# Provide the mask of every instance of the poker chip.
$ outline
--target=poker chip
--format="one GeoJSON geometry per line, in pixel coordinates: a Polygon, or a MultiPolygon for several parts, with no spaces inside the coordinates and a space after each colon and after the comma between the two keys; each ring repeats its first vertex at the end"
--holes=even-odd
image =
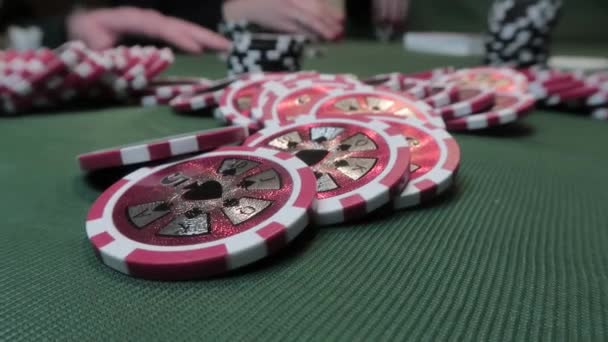
{"type": "Polygon", "coordinates": [[[427,81],[420,80],[413,78],[406,78],[401,81],[400,90],[413,97],[417,99],[422,99],[428,97],[432,92],[432,88],[427,81]]]}
{"type": "Polygon", "coordinates": [[[251,108],[253,97],[257,94],[264,83],[273,80],[279,79],[284,75],[280,73],[257,73],[244,76],[227,86],[224,90],[219,100],[218,115],[221,115],[226,123],[231,124],[233,123],[249,127],[253,130],[259,129],[259,123],[252,119],[251,108]]]}
{"type": "Polygon", "coordinates": [[[354,90],[344,89],[333,89],[328,92],[327,96],[317,102],[314,107],[310,110],[311,114],[319,117],[335,115],[354,115],[374,113],[389,114],[402,117],[414,117],[430,123],[438,127],[445,127],[443,120],[429,105],[422,101],[405,95],[387,90],[381,90],[377,88],[365,87],[358,87],[354,90]]]}
{"type": "Polygon", "coordinates": [[[223,90],[238,78],[227,78],[214,82],[211,86],[193,93],[184,93],[173,98],[169,103],[169,104],[175,111],[186,112],[196,111],[217,106],[222,95],[223,90]]]}
{"type": "Polygon", "coordinates": [[[460,86],[469,87],[473,87],[493,90],[497,92],[518,93],[526,92],[528,88],[528,80],[524,75],[512,69],[508,68],[482,67],[476,67],[478,68],[461,69],[447,75],[443,76],[439,82],[444,84],[447,83],[455,83],[460,86]]]}
{"type": "Polygon", "coordinates": [[[185,155],[197,152],[209,151],[222,146],[237,144],[243,142],[248,135],[248,128],[241,126],[233,126],[200,131],[173,136],[107,149],[86,153],[78,156],[77,158],[81,169],[87,171],[137,164],[154,161],[166,160],[173,157],[185,155]]]}
{"type": "Polygon", "coordinates": [[[368,78],[362,80],[363,83],[373,86],[385,86],[391,89],[396,91],[400,90],[401,82],[403,78],[403,74],[396,72],[391,72],[393,73],[380,74],[372,76],[368,78]]]}
{"type": "Polygon", "coordinates": [[[393,200],[394,208],[399,209],[408,208],[428,201],[438,196],[451,187],[460,164],[460,148],[455,139],[443,129],[413,118],[400,118],[392,116],[380,116],[372,117],[387,123],[401,131],[403,136],[407,138],[411,154],[409,182],[405,189],[393,200]]]}
{"type": "Polygon", "coordinates": [[[586,99],[586,105],[591,107],[600,106],[604,106],[608,105],[608,90],[598,90],[598,91],[591,95],[586,99]]]}
{"type": "Polygon", "coordinates": [[[558,70],[547,69],[535,67],[528,68],[520,69],[518,71],[527,77],[530,84],[534,83],[538,83],[542,85],[546,85],[557,84],[570,81],[574,79],[574,76],[570,73],[563,72],[558,70]]]}
{"type": "Polygon", "coordinates": [[[148,95],[146,96],[142,96],[139,100],[141,106],[144,107],[153,107],[161,105],[165,105],[169,103],[171,101],[167,99],[161,99],[154,95],[148,95]]]}
{"type": "Polygon", "coordinates": [[[240,31],[230,35],[232,42],[232,47],[226,59],[228,68],[229,75],[237,75],[246,73],[267,71],[265,72],[292,72],[300,70],[301,58],[306,44],[308,40],[305,35],[293,34],[263,33],[258,32],[240,31]]]}
{"type": "Polygon", "coordinates": [[[457,99],[454,103],[437,109],[443,120],[447,120],[465,116],[482,111],[489,108],[494,104],[495,92],[489,89],[472,88],[458,87],[458,92],[457,99]]]}
{"type": "Polygon", "coordinates": [[[431,94],[431,86],[429,82],[421,79],[409,77],[401,73],[393,72],[394,73],[376,75],[363,81],[363,83],[373,86],[379,86],[386,87],[391,90],[408,93],[406,94],[419,99],[425,98],[431,94]]]}
{"type": "Polygon", "coordinates": [[[308,213],[315,198],[315,178],[309,167],[297,158],[287,153],[264,148],[230,147],[182,161],[151,168],[142,168],[124,177],[104,192],[94,203],[88,213],[86,221],[86,232],[95,251],[103,263],[119,272],[139,278],[163,280],[183,280],[209,277],[248,265],[284,247],[304,230],[309,220],[308,213]]]}
{"type": "Polygon", "coordinates": [[[597,108],[591,111],[591,117],[597,120],[608,120],[608,108],[597,108]]]}
{"type": "Polygon", "coordinates": [[[449,84],[444,86],[438,86],[432,87],[427,97],[423,98],[423,101],[433,107],[438,108],[446,106],[454,102],[458,97],[458,86],[454,84],[449,84]]]}
{"type": "Polygon", "coordinates": [[[606,90],[608,91],[608,72],[596,72],[586,77],[586,81],[590,84],[597,86],[601,89],[606,90]]]}
{"type": "Polygon", "coordinates": [[[169,104],[174,110],[182,112],[189,112],[202,110],[207,108],[211,108],[217,106],[218,102],[221,97],[221,91],[216,91],[214,92],[208,92],[201,94],[183,94],[176,97],[169,102],[169,104]]]}
{"type": "Polygon", "coordinates": [[[491,6],[488,17],[488,28],[485,45],[485,63],[490,65],[515,67],[520,68],[532,66],[545,66],[550,53],[549,49],[551,33],[557,22],[562,6],[562,0],[515,1],[505,0],[495,0],[491,6]]]}
{"type": "Polygon", "coordinates": [[[402,91],[418,99],[422,99],[428,96],[431,92],[431,87],[429,81],[405,75],[405,74],[394,72],[395,73],[382,74],[376,75],[364,80],[363,83],[373,86],[382,86],[394,91],[402,91]]]}
{"type": "Polygon", "coordinates": [[[436,68],[434,69],[411,73],[404,74],[405,77],[411,79],[418,79],[430,81],[436,81],[454,72],[455,70],[452,66],[448,66],[446,67],[436,68]]]}
{"type": "Polygon", "coordinates": [[[556,93],[550,95],[544,102],[545,105],[552,106],[571,101],[583,100],[586,99],[594,94],[598,91],[597,87],[582,85],[584,86],[569,89],[556,93]]]}
{"type": "Polygon", "coordinates": [[[282,126],[268,127],[251,136],[246,140],[245,145],[249,146],[270,148],[296,155],[313,169],[316,179],[317,199],[313,206],[313,216],[315,223],[323,225],[335,224],[361,217],[390,202],[392,196],[401,192],[406,185],[409,173],[410,152],[407,141],[400,131],[383,122],[361,116],[356,120],[343,117],[318,118],[308,117],[297,117],[293,123],[282,126]]]}
{"type": "MultiPolygon", "coordinates": [[[[82,103],[92,103],[91,100],[107,102],[132,99],[155,77],[172,63],[173,57],[171,50],[152,47],[119,47],[103,51],[94,51],[88,48],[81,42],[68,42],[53,50],[45,49],[26,51],[16,51],[9,54],[10,60],[0,61],[0,96],[4,113],[16,113],[29,111],[33,109],[51,108],[78,101],[82,103]]],[[[159,99],[146,98],[139,101],[147,105],[162,103],[159,99]]]]}
{"type": "Polygon", "coordinates": [[[168,81],[162,81],[149,84],[141,93],[145,95],[153,95],[160,100],[170,100],[179,95],[188,95],[204,91],[213,86],[213,81],[204,78],[198,79],[194,79],[186,78],[180,82],[174,81],[166,82],[168,81]]]}
{"type": "Polygon", "coordinates": [[[528,94],[502,93],[495,94],[495,103],[493,107],[484,112],[458,118],[447,120],[445,124],[447,129],[455,131],[470,130],[477,130],[502,125],[513,122],[530,113],[534,106],[536,101],[534,97],[528,94]]]}
{"type": "Polygon", "coordinates": [[[565,81],[561,82],[556,82],[548,84],[544,84],[535,82],[529,84],[528,92],[534,95],[537,100],[542,100],[546,99],[551,96],[557,94],[567,91],[585,86],[585,82],[575,79],[565,81]]]}
{"type": "Polygon", "coordinates": [[[361,86],[359,82],[349,77],[340,75],[317,75],[311,77],[299,78],[291,80],[287,78],[278,81],[265,83],[260,92],[253,98],[251,113],[253,118],[264,123],[264,125],[274,125],[288,122],[301,115],[309,115],[313,106],[321,99],[325,97],[332,89],[354,89],[361,86]]]}

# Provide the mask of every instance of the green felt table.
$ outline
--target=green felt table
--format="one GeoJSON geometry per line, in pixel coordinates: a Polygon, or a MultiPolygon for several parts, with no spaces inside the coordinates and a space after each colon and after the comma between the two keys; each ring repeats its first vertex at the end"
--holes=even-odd
{"type": "MultiPolygon", "coordinates": [[[[130,278],[103,265],[95,256],[85,234],[85,217],[89,207],[116,173],[87,178],[77,167],[76,154],[134,141],[218,126],[211,117],[176,115],[167,108],[122,107],[38,114],[0,120],[0,178],[2,182],[0,213],[0,340],[162,340],[183,339],[201,341],[228,340],[405,340],[593,340],[608,340],[608,125],[583,116],[538,110],[519,124],[487,132],[455,135],[462,149],[461,168],[454,191],[423,207],[395,213],[386,210],[364,221],[325,228],[311,228],[284,252],[231,275],[208,280],[181,282],[158,282],[130,278]]],[[[330,47],[325,58],[306,61],[305,67],[321,71],[365,75],[396,70],[411,71],[446,65],[473,66],[478,60],[407,53],[400,46],[353,41],[330,47]]],[[[226,70],[214,56],[179,58],[169,74],[221,77],[226,70]]],[[[608,47],[563,45],[557,52],[607,54],[608,47]]]]}

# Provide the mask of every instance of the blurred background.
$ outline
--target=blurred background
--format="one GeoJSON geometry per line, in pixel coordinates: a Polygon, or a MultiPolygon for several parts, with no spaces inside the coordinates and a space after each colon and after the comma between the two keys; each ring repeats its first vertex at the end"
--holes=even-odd
{"type": "MultiPolygon", "coordinates": [[[[465,0],[451,1],[433,0],[417,1],[409,1],[409,8],[403,29],[411,31],[437,31],[482,32],[486,30],[488,13],[492,0],[465,0]]],[[[58,22],[76,8],[83,7],[102,7],[115,5],[121,1],[88,0],[84,1],[67,0],[45,1],[40,0],[12,1],[3,0],[0,4],[0,29],[4,33],[9,25],[40,25],[49,37],[44,37],[45,42],[52,45],[58,45],[57,37],[62,29],[58,22]]],[[[578,0],[576,1],[565,1],[559,22],[553,34],[554,41],[575,41],[579,42],[604,40],[608,41],[605,24],[608,19],[608,0],[578,0]]],[[[370,13],[372,5],[370,0],[350,0],[345,5],[344,0],[327,0],[335,7],[347,12],[345,25],[346,35],[350,37],[373,38],[373,21],[370,13]]],[[[147,6],[155,1],[129,1],[135,5],[147,6]]],[[[173,1],[174,6],[183,6],[173,1]]]]}

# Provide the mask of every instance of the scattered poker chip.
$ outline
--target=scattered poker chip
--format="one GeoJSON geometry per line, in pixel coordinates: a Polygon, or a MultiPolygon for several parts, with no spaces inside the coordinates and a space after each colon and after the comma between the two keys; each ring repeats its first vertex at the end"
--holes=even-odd
{"type": "Polygon", "coordinates": [[[393,73],[380,74],[372,76],[368,78],[362,80],[363,83],[373,86],[385,86],[393,90],[400,90],[401,83],[402,77],[403,79],[403,74],[396,72],[391,72],[393,73]]]}
{"type": "Polygon", "coordinates": [[[519,69],[518,71],[525,75],[531,83],[538,83],[542,85],[548,85],[570,81],[574,79],[574,76],[570,73],[563,72],[558,70],[548,69],[543,69],[535,67],[529,67],[531,68],[519,69]]]}
{"type": "Polygon", "coordinates": [[[174,98],[180,95],[189,95],[202,92],[213,86],[213,81],[203,78],[197,79],[187,78],[183,78],[179,82],[180,78],[172,78],[169,80],[160,80],[152,82],[140,93],[145,96],[153,96],[161,103],[167,103],[174,98]]]}
{"type": "Polygon", "coordinates": [[[542,100],[546,99],[551,96],[557,94],[567,91],[585,86],[585,83],[580,80],[572,79],[566,81],[547,84],[538,83],[536,82],[530,83],[528,88],[528,92],[534,95],[537,100],[542,100]]]}
{"type": "Polygon", "coordinates": [[[353,90],[347,89],[333,89],[322,99],[318,101],[310,111],[311,114],[319,117],[335,115],[354,115],[374,113],[389,114],[402,117],[415,117],[421,120],[426,121],[438,127],[445,127],[443,120],[432,107],[420,100],[398,93],[392,91],[369,87],[359,87],[353,90]]]}
{"type": "Polygon", "coordinates": [[[201,89],[193,93],[184,93],[173,98],[168,104],[176,111],[187,112],[196,111],[208,108],[216,107],[222,95],[223,90],[229,85],[234,82],[238,78],[227,78],[213,82],[211,86],[201,89]]]}
{"type": "Polygon", "coordinates": [[[477,113],[471,115],[453,119],[446,121],[446,128],[453,131],[472,130],[477,130],[502,125],[513,122],[530,113],[534,106],[536,101],[534,96],[528,94],[504,93],[497,93],[495,96],[495,104],[485,112],[477,113]]]}
{"type": "Polygon", "coordinates": [[[438,108],[446,106],[454,102],[458,97],[459,86],[452,84],[448,84],[444,86],[438,86],[432,87],[428,96],[422,99],[426,103],[435,108],[438,108]]]}
{"type": "Polygon", "coordinates": [[[243,142],[248,135],[248,128],[241,126],[232,126],[200,131],[173,136],[107,149],[86,153],[77,157],[81,170],[90,171],[102,169],[170,159],[170,158],[189,154],[197,152],[209,151],[222,146],[237,144],[243,142]]]}
{"type": "Polygon", "coordinates": [[[597,72],[593,73],[587,77],[586,76],[586,81],[590,84],[597,86],[602,89],[608,91],[608,72],[604,71],[606,72],[597,72]]]}
{"type": "Polygon", "coordinates": [[[597,87],[582,85],[584,86],[569,89],[564,91],[552,94],[544,101],[544,105],[552,106],[568,102],[586,99],[594,94],[598,91],[597,87]]]}
{"type": "Polygon", "coordinates": [[[411,207],[427,201],[438,196],[451,187],[460,164],[460,148],[455,139],[443,129],[413,118],[400,118],[392,116],[373,116],[374,119],[383,121],[399,129],[408,141],[411,155],[410,168],[410,177],[407,187],[393,200],[394,208],[399,209],[411,207]]]}
{"type": "Polygon", "coordinates": [[[437,109],[439,113],[444,120],[447,120],[465,116],[482,111],[489,108],[494,104],[495,92],[489,89],[472,88],[458,87],[458,91],[457,100],[453,103],[437,109]]]}
{"type": "Polygon", "coordinates": [[[253,98],[259,91],[265,82],[279,79],[284,75],[280,73],[254,73],[242,77],[229,85],[223,90],[222,95],[218,102],[218,107],[219,115],[224,118],[225,122],[229,124],[236,124],[246,126],[253,130],[259,129],[259,123],[252,118],[251,110],[251,106],[253,98]]]}
{"type": "Polygon", "coordinates": [[[176,97],[171,100],[169,104],[174,110],[182,112],[189,112],[201,110],[214,107],[218,105],[218,102],[221,97],[221,91],[216,91],[212,92],[207,92],[200,94],[183,94],[176,97]]]}
{"type": "Polygon", "coordinates": [[[510,68],[482,67],[476,67],[478,68],[461,69],[442,77],[439,82],[444,83],[454,82],[460,86],[469,87],[474,87],[493,90],[497,92],[521,93],[527,91],[528,87],[528,81],[526,76],[510,68]]]}
{"type": "Polygon", "coordinates": [[[428,96],[432,92],[429,81],[418,78],[408,76],[401,73],[393,72],[395,73],[382,74],[376,75],[364,80],[363,83],[374,86],[382,86],[394,91],[402,91],[418,99],[422,99],[428,96]]]}
{"type": "Polygon", "coordinates": [[[155,78],[150,82],[149,87],[151,88],[147,88],[147,94],[153,93],[157,88],[162,87],[168,86],[169,87],[174,86],[193,85],[202,84],[210,86],[214,83],[211,79],[196,77],[172,76],[164,76],[155,78]]]}
{"type": "Polygon", "coordinates": [[[608,90],[598,90],[598,91],[586,98],[586,100],[585,104],[588,106],[593,107],[600,106],[604,106],[608,105],[608,90]]]}
{"type": "Polygon", "coordinates": [[[435,81],[440,79],[447,75],[452,74],[455,70],[453,67],[450,66],[428,70],[412,73],[404,74],[406,78],[411,78],[424,80],[431,81],[435,81]]]}
{"type": "Polygon", "coordinates": [[[340,75],[317,75],[310,77],[299,77],[295,80],[283,79],[279,82],[269,82],[265,84],[262,89],[253,99],[251,113],[253,118],[267,125],[274,125],[291,121],[295,118],[302,115],[309,115],[313,106],[315,105],[317,101],[323,98],[333,89],[354,89],[361,86],[359,82],[349,77],[340,75]]]}
{"type": "Polygon", "coordinates": [[[230,147],[182,161],[151,168],[142,168],[128,175],[106,190],[93,204],[87,216],[86,231],[93,248],[103,263],[119,272],[139,278],[163,280],[183,280],[210,277],[250,264],[284,247],[304,230],[309,220],[308,213],[315,198],[315,178],[309,167],[297,158],[287,153],[264,148],[230,147]]]}
{"type": "Polygon", "coordinates": [[[362,217],[390,201],[391,197],[401,192],[406,185],[409,174],[410,153],[407,141],[400,131],[383,122],[361,116],[356,120],[343,117],[321,118],[309,117],[297,117],[291,124],[266,128],[251,136],[244,143],[248,146],[272,148],[293,154],[305,162],[313,170],[317,180],[317,199],[313,206],[313,217],[316,223],[323,225],[335,224],[362,217]]]}
{"type": "Polygon", "coordinates": [[[400,90],[404,92],[408,95],[415,97],[413,98],[421,99],[425,98],[432,93],[432,88],[430,84],[426,81],[420,80],[413,78],[406,78],[401,81],[400,90]]]}
{"type": "Polygon", "coordinates": [[[154,107],[167,104],[171,101],[168,99],[163,99],[158,97],[154,95],[145,95],[147,96],[142,96],[139,100],[140,105],[143,107],[154,107]]]}
{"type": "Polygon", "coordinates": [[[597,120],[608,120],[608,108],[597,108],[591,111],[591,117],[597,120]]]}

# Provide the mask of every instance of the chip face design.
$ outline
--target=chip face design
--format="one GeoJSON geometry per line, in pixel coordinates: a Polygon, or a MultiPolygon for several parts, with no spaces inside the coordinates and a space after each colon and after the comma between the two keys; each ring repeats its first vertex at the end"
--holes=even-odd
{"type": "Polygon", "coordinates": [[[311,170],[297,158],[289,154],[261,148],[229,147],[184,161],[151,169],[143,168],[126,177],[104,192],[91,208],[87,221],[87,234],[105,263],[125,273],[154,279],[184,279],[200,277],[228,270],[254,261],[268,254],[276,247],[286,243],[299,234],[308,223],[308,211],[313,204],[315,179],[311,170]],[[170,273],[159,273],[159,264],[172,268],[170,273]],[[221,255],[208,256],[213,251],[221,255]]]}
{"type": "Polygon", "coordinates": [[[317,202],[313,207],[315,221],[319,224],[333,224],[358,217],[373,210],[390,201],[391,193],[402,190],[406,183],[409,175],[410,160],[409,147],[405,137],[385,123],[360,116],[357,120],[342,116],[331,118],[300,117],[293,123],[286,126],[269,127],[249,137],[245,142],[246,146],[270,148],[289,153],[297,157],[310,167],[316,179],[317,202]]]}
{"type": "Polygon", "coordinates": [[[232,235],[249,228],[277,210],[277,206],[272,204],[284,199],[283,182],[288,187],[292,185],[279,165],[271,165],[255,158],[237,157],[239,158],[217,158],[201,159],[191,162],[187,166],[177,165],[143,179],[125,192],[116,205],[114,220],[123,234],[153,244],[192,244],[193,240],[210,241],[232,235]],[[172,239],[167,243],[162,237],[178,237],[186,239],[172,239]]]}
{"type": "Polygon", "coordinates": [[[384,115],[388,114],[400,117],[412,117],[429,122],[438,127],[446,127],[440,116],[436,114],[433,108],[422,100],[419,100],[404,94],[400,94],[392,91],[368,88],[368,89],[359,88],[354,90],[334,89],[324,98],[318,101],[315,106],[311,109],[311,113],[317,117],[321,117],[341,115],[362,115],[375,114],[384,115]]]}

